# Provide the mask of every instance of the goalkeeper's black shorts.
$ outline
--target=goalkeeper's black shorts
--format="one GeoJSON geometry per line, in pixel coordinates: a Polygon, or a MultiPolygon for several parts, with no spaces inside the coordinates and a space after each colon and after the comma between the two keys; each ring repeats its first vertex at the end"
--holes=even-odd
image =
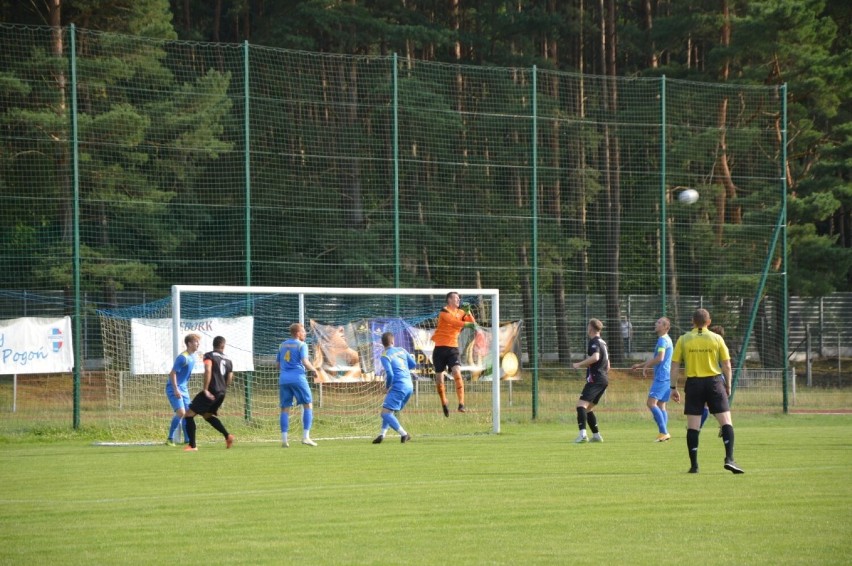
{"type": "Polygon", "coordinates": [[[453,367],[461,365],[459,350],[457,347],[443,346],[435,346],[433,353],[433,363],[436,374],[444,371],[448,369],[452,370],[453,367]]]}

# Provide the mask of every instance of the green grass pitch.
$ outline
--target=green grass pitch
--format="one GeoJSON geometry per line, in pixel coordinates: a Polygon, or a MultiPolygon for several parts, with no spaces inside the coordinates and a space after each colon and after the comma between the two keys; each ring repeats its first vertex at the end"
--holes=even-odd
{"type": "Polygon", "coordinates": [[[6,440],[0,444],[0,564],[162,564],[183,562],[216,564],[852,564],[852,415],[735,415],[737,460],[747,474],[735,476],[723,469],[723,446],[711,421],[700,438],[700,475],[689,475],[682,422],[673,427],[673,441],[657,445],[651,417],[608,421],[601,411],[603,444],[573,445],[577,427],[567,424],[506,424],[501,435],[417,436],[404,446],[392,432],[382,445],[372,445],[369,439],[323,441],[314,449],[292,442],[289,450],[272,443],[238,443],[228,451],[222,442],[203,444],[196,454],[165,446],[94,446],[83,440],[6,440]]]}

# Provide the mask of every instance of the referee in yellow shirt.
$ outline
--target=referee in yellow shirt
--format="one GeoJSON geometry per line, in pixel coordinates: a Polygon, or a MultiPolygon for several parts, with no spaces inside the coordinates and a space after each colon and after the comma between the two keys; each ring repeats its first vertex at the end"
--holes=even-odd
{"type": "Polygon", "coordinates": [[[711,322],[710,314],[706,309],[700,308],[693,313],[692,321],[695,328],[678,338],[672,357],[671,374],[672,400],[680,402],[680,394],[677,387],[681,364],[685,364],[686,381],[684,389],[685,393],[684,413],[687,417],[687,444],[691,465],[688,473],[698,473],[699,469],[697,456],[702,412],[706,403],[710,413],[716,417],[721,427],[721,435],[725,448],[724,468],[735,474],[745,473],[734,461],[734,430],[732,424],[729,401],[732,374],[729,351],[722,337],[708,329],[711,322]]]}

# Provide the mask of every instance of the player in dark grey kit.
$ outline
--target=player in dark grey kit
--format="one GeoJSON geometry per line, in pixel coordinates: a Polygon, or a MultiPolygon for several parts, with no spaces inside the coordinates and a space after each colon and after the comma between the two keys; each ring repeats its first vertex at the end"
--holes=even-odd
{"type": "Polygon", "coordinates": [[[234,437],[227,430],[218,418],[217,413],[225,398],[227,389],[233,380],[233,362],[224,354],[225,338],[221,336],[216,336],[213,342],[214,350],[205,354],[203,360],[205,370],[203,390],[196,395],[191,403],[185,417],[189,439],[189,444],[184,451],[196,451],[196,425],[193,417],[200,415],[212,426],[223,435],[226,441],[226,448],[230,448],[234,441],[234,437]]]}
{"type": "Polygon", "coordinates": [[[596,416],[593,411],[594,407],[598,404],[608,385],[608,371],[610,367],[607,344],[600,336],[603,325],[602,321],[592,318],[589,322],[587,328],[589,339],[586,359],[573,364],[574,368],[579,369],[586,368],[586,382],[576,407],[578,426],[580,432],[574,443],[583,443],[589,441],[586,430],[587,423],[592,431],[591,442],[603,442],[603,438],[599,433],[596,416]]]}

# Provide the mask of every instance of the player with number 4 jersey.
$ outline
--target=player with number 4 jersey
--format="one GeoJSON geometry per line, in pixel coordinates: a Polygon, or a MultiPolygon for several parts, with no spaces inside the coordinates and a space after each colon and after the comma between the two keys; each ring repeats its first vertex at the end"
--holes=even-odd
{"type": "Polygon", "coordinates": [[[316,443],[309,437],[313,419],[312,402],[312,396],[306,375],[306,370],[317,371],[308,358],[308,348],[305,342],[306,331],[303,325],[299,323],[290,324],[290,338],[280,344],[277,359],[279,374],[280,425],[282,443],[282,447],[289,447],[288,435],[289,431],[289,410],[295,403],[303,406],[302,420],[303,428],[302,444],[315,447],[316,443]]]}

